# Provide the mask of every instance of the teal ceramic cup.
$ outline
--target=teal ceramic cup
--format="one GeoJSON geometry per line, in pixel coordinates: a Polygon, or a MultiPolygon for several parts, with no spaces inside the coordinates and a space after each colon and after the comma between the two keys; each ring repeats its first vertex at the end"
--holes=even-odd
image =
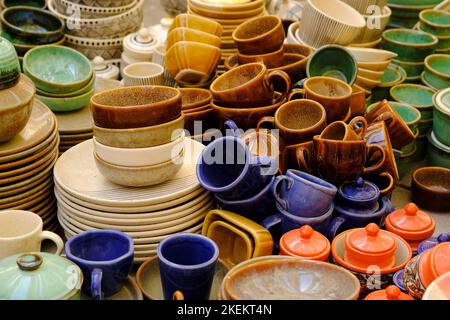
{"type": "Polygon", "coordinates": [[[436,137],[434,132],[430,131],[427,136],[429,143],[427,153],[427,164],[431,166],[437,166],[446,168],[450,169],[450,147],[445,145],[439,141],[436,137]]]}
{"type": "Polygon", "coordinates": [[[425,60],[425,70],[423,76],[426,81],[431,87],[439,90],[444,89],[450,87],[450,55],[442,54],[434,54],[429,56],[425,60]]]}
{"type": "Polygon", "coordinates": [[[429,55],[433,53],[437,46],[439,41],[436,36],[424,32],[407,29],[390,29],[385,31],[382,36],[383,40],[383,49],[397,53],[399,56],[398,60],[415,62],[413,61],[422,61],[429,55]]]}
{"type": "Polygon", "coordinates": [[[319,76],[322,76],[336,78],[345,82],[351,86],[356,80],[358,68],[355,57],[353,55],[350,51],[341,46],[335,45],[327,45],[320,48],[311,55],[308,62],[306,70],[308,78],[319,76]]]}
{"type": "Polygon", "coordinates": [[[405,70],[408,77],[415,77],[420,76],[423,71],[425,67],[424,63],[423,61],[417,62],[410,62],[402,61],[397,59],[393,59],[393,63],[401,67],[405,70]]]}
{"type": "Polygon", "coordinates": [[[439,141],[450,148],[450,87],[435,94],[433,98],[434,103],[433,122],[433,130],[434,134],[438,141],[439,141]]]}
{"type": "Polygon", "coordinates": [[[450,13],[446,11],[440,10],[432,10],[424,10],[419,14],[420,24],[420,29],[425,32],[435,35],[440,36],[450,36],[450,13]]]}

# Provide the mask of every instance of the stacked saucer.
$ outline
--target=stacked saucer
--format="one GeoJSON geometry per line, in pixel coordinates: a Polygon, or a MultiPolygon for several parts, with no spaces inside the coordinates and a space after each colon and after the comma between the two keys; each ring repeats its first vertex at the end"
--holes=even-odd
{"type": "Polygon", "coordinates": [[[221,47],[222,55],[218,70],[221,73],[225,72],[224,61],[229,57],[237,52],[237,48],[232,38],[233,31],[242,23],[252,18],[260,16],[266,15],[265,4],[265,0],[254,0],[245,2],[239,1],[220,1],[198,0],[188,0],[188,13],[205,17],[213,20],[219,23],[223,26],[223,32],[221,38],[221,47]]]}
{"type": "Polygon", "coordinates": [[[0,145],[0,210],[10,209],[25,210],[31,211],[41,216],[44,222],[44,230],[55,230],[58,225],[56,219],[56,203],[53,193],[53,185],[52,170],[58,155],[58,145],[59,139],[56,127],[56,119],[52,112],[42,103],[35,98],[29,122],[20,133],[10,140],[0,145]]]}
{"type": "Polygon", "coordinates": [[[72,148],[61,156],[57,162],[54,171],[55,186],[58,208],[58,219],[64,229],[66,237],[71,237],[83,231],[93,229],[111,229],[123,231],[132,237],[135,245],[135,262],[140,263],[156,253],[157,246],[160,241],[171,234],[183,231],[200,233],[206,213],[216,205],[211,194],[201,187],[196,176],[196,163],[204,146],[193,140],[185,138],[185,160],[181,169],[171,180],[156,186],[137,188],[123,187],[110,182],[99,173],[94,158],[94,146],[92,140],[84,142],[72,148]]]}

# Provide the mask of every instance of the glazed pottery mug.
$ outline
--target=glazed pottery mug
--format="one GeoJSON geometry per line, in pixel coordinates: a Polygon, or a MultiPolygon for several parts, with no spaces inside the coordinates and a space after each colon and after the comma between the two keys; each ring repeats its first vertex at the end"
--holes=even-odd
{"type": "Polygon", "coordinates": [[[65,250],[67,257],[81,268],[84,278],[83,287],[83,291],[93,298],[98,300],[102,300],[104,296],[110,296],[116,293],[120,290],[127,279],[133,265],[134,253],[133,239],[123,232],[112,230],[96,230],[83,232],[68,239],[65,246],[65,250]]]}
{"type": "Polygon", "coordinates": [[[230,200],[245,199],[253,196],[261,190],[272,178],[276,173],[278,169],[278,163],[270,157],[252,156],[249,149],[240,138],[232,136],[227,136],[215,140],[204,149],[197,165],[197,177],[201,185],[206,189],[218,195],[224,199],[230,200]]]}
{"type": "Polygon", "coordinates": [[[307,173],[301,171],[289,169],[285,175],[277,177],[273,187],[274,196],[279,206],[291,214],[302,217],[317,217],[322,215],[330,209],[337,191],[337,189],[334,185],[307,173]]]}
{"type": "Polygon", "coordinates": [[[310,173],[314,172],[314,166],[312,162],[314,159],[314,145],[312,141],[308,141],[300,144],[290,145],[285,148],[285,153],[288,160],[289,168],[297,168],[310,173]]]}
{"type": "Polygon", "coordinates": [[[243,108],[248,107],[258,107],[271,105],[284,100],[290,88],[291,84],[290,78],[285,72],[277,70],[270,71],[261,63],[250,63],[235,68],[223,74],[213,81],[210,87],[214,99],[221,107],[239,107],[243,108]],[[274,100],[275,95],[274,86],[274,82],[283,84],[283,93],[274,100]]]}
{"type": "Polygon", "coordinates": [[[55,233],[48,231],[43,231],[43,222],[40,216],[32,212],[19,210],[5,210],[0,212],[0,260],[12,255],[25,252],[37,252],[41,251],[41,241],[48,239],[55,243],[56,247],[56,251],[55,254],[59,255],[62,251],[64,247],[63,240],[55,233]]]}
{"type": "Polygon", "coordinates": [[[164,85],[164,68],[158,64],[150,62],[137,62],[139,63],[134,63],[127,66],[123,69],[123,73],[124,85],[127,86],[153,85],[164,85]]]}
{"type": "Polygon", "coordinates": [[[345,120],[351,116],[350,106],[352,101],[352,87],[343,81],[334,78],[326,77],[312,77],[300,82],[301,88],[297,88],[292,91],[287,99],[292,100],[297,94],[304,98],[310,99],[318,102],[325,108],[327,116],[327,123],[330,123],[334,121],[345,120]]]}
{"type": "Polygon", "coordinates": [[[351,120],[349,125],[342,121],[336,121],[328,125],[321,133],[319,137],[322,139],[342,141],[348,141],[363,140],[365,133],[367,129],[367,123],[365,118],[358,116],[351,120]]]}
{"type": "Polygon", "coordinates": [[[294,144],[308,141],[312,139],[314,135],[320,134],[320,132],[326,127],[326,112],[322,105],[312,100],[305,99],[301,99],[288,102],[282,105],[276,112],[274,117],[263,117],[259,122],[257,126],[258,130],[267,123],[279,130],[279,134],[287,144],[294,144]]]}
{"type": "Polygon", "coordinates": [[[264,64],[265,65],[270,69],[279,67],[280,66],[283,59],[284,52],[282,47],[279,50],[272,52],[264,54],[248,55],[237,52],[237,57],[239,65],[242,65],[255,62],[259,62],[264,64]]]}
{"type": "Polygon", "coordinates": [[[180,233],[168,237],[159,243],[157,250],[157,254],[159,263],[161,280],[165,299],[171,300],[175,292],[180,291],[186,300],[207,300],[209,297],[219,253],[219,249],[216,243],[210,239],[202,235],[186,233],[180,233]]]}

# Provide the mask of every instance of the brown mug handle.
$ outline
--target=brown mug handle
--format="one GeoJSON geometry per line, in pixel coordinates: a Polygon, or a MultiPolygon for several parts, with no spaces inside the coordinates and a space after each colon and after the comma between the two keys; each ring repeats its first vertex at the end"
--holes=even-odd
{"type": "Polygon", "coordinates": [[[389,179],[389,184],[385,189],[381,190],[380,189],[380,194],[386,195],[387,194],[393,189],[395,181],[391,174],[387,172],[384,172],[379,175],[381,177],[386,177],[388,181],[389,179]]]}
{"type": "Polygon", "coordinates": [[[257,131],[259,131],[261,126],[265,123],[270,123],[272,128],[275,129],[275,117],[271,116],[265,116],[267,117],[262,117],[258,122],[256,127],[257,131]]]}
{"type": "Polygon", "coordinates": [[[365,118],[361,116],[357,116],[350,121],[349,125],[352,130],[362,139],[364,138],[368,125],[366,120],[365,118]],[[362,123],[362,127],[357,127],[358,122],[359,123],[362,123]]]}
{"type": "Polygon", "coordinates": [[[174,292],[172,296],[172,300],[185,300],[184,295],[181,291],[178,290],[174,292]]]}
{"type": "Polygon", "coordinates": [[[369,167],[364,167],[363,172],[364,174],[368,174],[373,173],[380,169],[383,165],[386,159],[386,154],[384,150],[381,146],[374,144],[369,144],[365,147],[367,148],[367,152],[366,159],[370,158],[371,154],[377,152],[375,151],[380,151],[382,155],[378,162],[373,165],[369,167]]]}
{"type": "Polygon", "coordinates": [[[312,170],[308,163],[307,159],[310,159],[311,156],[306,148],[299,146],[296,150],[296,155],[297,163],[299,167],[302,171],[305,171],[311,174],[312,170]]]}
{"type": "Polygon", "coordinates": [[[394,120],[394,116],[393,115],[390,111],[387,111],[378,116],[372,121],[374,122],[383,121],[385,122],[387,126],[394,120]]]}
{"type": "Polygon", "coordinates": [[[266,76],[265,80],[270,87],[273,83],[274,79],[278,78],[281,79],[285,86],[283,93],[275,102],[276,103],[282,101],[286,98],[291,87],[291,80],[288,74],[283,71],[279,70],[274,70],[269,72],[266,76]]]}
{"type": "Polygon", "coordinates": [[[288,95],[287,100],[289,101],[293,100],[296,95],[300,95],[300,99],[303,99],[305,95],[305,90],[303,89],[295,88],[291,90],[291,91],[288,95]]]}

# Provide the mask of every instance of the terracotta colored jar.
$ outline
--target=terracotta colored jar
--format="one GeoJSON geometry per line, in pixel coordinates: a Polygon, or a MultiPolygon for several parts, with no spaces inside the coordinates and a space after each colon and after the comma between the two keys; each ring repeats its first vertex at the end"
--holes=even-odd
{"type": "Polygon", "coordinates": [[[392,285],[383,290],[378,290],[371,293],[366,296],[364,300],[414,300],[414,298],[409,295],[405,293],[402,293],[400,289],[396,286],[392,285]]]}
{"type": "Polygon", "coordinates": [[[292,230],[283,235],[280,240],[280,255],[296,256],[312,260],[327,261],[329,256],[331,247],[330,243],[326,237],[320,233],[316,231],[309,225],[304,225],[298,229],[292,230]]]}

